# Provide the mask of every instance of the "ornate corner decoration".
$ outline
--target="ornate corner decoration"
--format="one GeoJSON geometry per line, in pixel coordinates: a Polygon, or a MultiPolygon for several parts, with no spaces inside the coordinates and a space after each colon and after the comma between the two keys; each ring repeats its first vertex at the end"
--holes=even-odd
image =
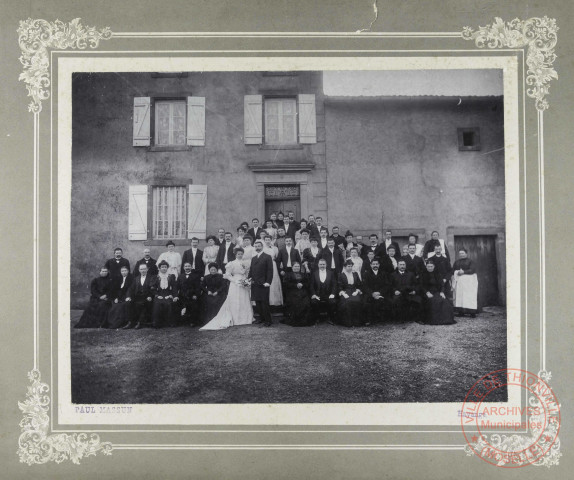
{"type": "MultiPolygon", "coordinates": [[[[533,424],[545,425],[545,415],[543,406],[539,399],[534,395],[529,395],[528,400],[528,407],[538,408],[541,414],[532,416],[528,428],[528,434],[522,435],[515,434],[511,435],[492,434],[486,435],[489,439],[488,444],[484,439],[485,434],[481,434],[477,441],[471,445],[465,445],[464,449],[467,456],[475,455],[486,447],[493,447],[500,451],[520,451],[528,449],[531,445],[538,445],[542,448],[547,448],[548,443],[553,439],[553,443],[547,452],[537,461],[531,464],[535,466],[544,466],[549,468],[559,464],[559,460],[562,455],[561,450],[561,444],[558,435],[559,424],[549,422],[545,429],[541,429],[531,428],[533,424]]],[[[540,371],[537,376],[548,384],[551,377],[551,372],[544,371],[540,371]]],[[[503,465],[502,461],[499,465],[503,465]]]]}
{"type": "Polygon", "coordinates": [[[549,92],[549,82],[553,79],[557,79],[559,74],[551,67],[556,58],[554,51],[557,41],[557,34],[558,28],[554,19],[545,16],[541,18],[531,18],[524,21],[517,19],[505,23],[501,18],[497,17],[492,25],[480,27],[475,31],[469,26],[463,27],[462,36],[465,40],[474,40],[477,47],[482,48],[526,48],[526,62],[528,67],[526,77],[527,95],[535,100],[535,106],[540,112],[548,109],[549,105],[545,97],[549,92]]]}
{"type": "Polygon", "coordinates": [[[111,30],[107,27],[98,31],[95,27],[85,27],[80,24],[80,18],[75,19],[66,24],[59,20],[49,22],[45,20],[28,18],[24,21],[20,21],[18,30],[18,39],[22,54],[19,59],[25,70],[19,75],[19,80],[25,81],[29,96],[33,98],[28,107],[29,112],[38,113],[43,109],[41,102],[49,98],[50,94],[49,89],[51,82],[49,72],[50,61],[49,56],[49,49],[77,49],[96,48],[101,40],[111,38],[112,34],[111,30]]]}
{"type": "Polygon", "coordinates": [[[99,435],[82,433],[76,434],[49,434],[49,418],[48,414],[50,399],[48,395],[49,387],[46,383],[41,382],[41,376],[39,371],[35,369],[27,374],[31,384],[28,388],[25,402],[18,402],[20,410],[24,413],[24,418],[20,421],[21,433],[19,439],[18,454],[21,462],[29,465],[36,464],[43,464],[52,461],[59,463],[69,459],[77,465],[83,457],[95,455],[100,451],[105,455],[111,455],[112,449],[112,444],[108,442],[101,442],[99,435]]]}

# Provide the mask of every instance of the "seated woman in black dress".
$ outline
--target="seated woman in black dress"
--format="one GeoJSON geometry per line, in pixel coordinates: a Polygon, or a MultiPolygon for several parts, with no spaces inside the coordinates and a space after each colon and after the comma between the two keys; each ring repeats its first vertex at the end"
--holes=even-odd
{"type": "Polygon", "coordinates": [[[164,260],[158,264],[159,274],[153,277],[152,284],[152,288],[155,292],[152,311],[152,326],[157,329],[172,323],[172,311],[173,299],[177,296],[176,275],[168,273],[169,263],[164,260]]]}
{"type": "Polygon", "coordinates": [[[293,263],[291,272],[286,272],[283,278],[283,289],[286,305],[286,318],[280,322],[295,327],[302,327],[314,325],[314,322],[311,317],[311,306],[309,292],[309,278],[307,274],[303,272],[299,262],[293,263]]]}
{"type": "Polygon", "coordinates": [[[204,314],[203,319],[203,323],[205,324],[212,320],[216,316],[225,300],[227,293],[228,282],[223,276],[223,274],[218,273],[218,265],[214,262],[208,265],[209,270],[209,274],[204,277],[201,284],[201,287],[204,293],[203,298],[203,310],[204,314]]]}
{"type": "Polygon", "coordinates": [[[91,295],[89,304],[83,313],[79,321],[73,328],[99,328],[103,326],[107,319],[107,315],[111,304],[110,301],[111,279],[107,268],[102,266],[99,277],[92,280],[90,288],[91,295]]]}
{"type": "Polygon", "coordinates": [[[338,289],[339,294],[338,309],[338,322],[347,327],[360,326],[364,324],[362,294],[362,283],[357,272],[353,272],[353,268],[354,264],[352,260],[347,260],[344,264],[343,272],[339,274],[338,281],[338,289]]]}
{"type": "Polygon", "coordinates": [[[422,272],[420,278],[420,285],[423,296],[423,305],[424,319],[425,323],[432,325],[444,325],[455,324],[453,309],[450,303],[446,298],[444,292],[445,285],[439,272],[435,269],[435,265],[432,259],[429,259],[426,264],[426,270],[422,272]]]}
{"type": "Polygon", "coordinates": [[[130,306],[129,302],[125,302],[128,290],[133,281],[133,277],[126,266],[122,266],[120,271],[121,275],[120,277],[113,279],[110,296],[111,302],[111,307],[108,313],[106,328],[120,328],[129,321],[129,310],[130,306]]]}

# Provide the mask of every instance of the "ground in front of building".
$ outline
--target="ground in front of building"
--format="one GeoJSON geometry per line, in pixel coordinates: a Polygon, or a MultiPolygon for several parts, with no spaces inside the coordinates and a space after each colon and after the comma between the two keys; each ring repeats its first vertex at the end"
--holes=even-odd
{"type": "MultiPolygon", "coordinates": [[[[72,381],[72,403],[297,403],[412,402],[461,402],[475,381],[491,371],[506,368],[506,312],[500,307],[488,307],[475,318],[458,318],[456,325],[428,326],[413,323],[389,323],[351,329],[322,323],[315,327],[295,328],[276,323],[270,328],[262,328],[256,325],[233,327],[226,330],[202,332],[190,327],[133,330],[71,329],[72,381]]],[[[501,391],[491,396],[493,401],[503,401],[507,392],[501,391]]],[[[72,326],[78,321],[82,311],[72,310],[72,326]]]]}

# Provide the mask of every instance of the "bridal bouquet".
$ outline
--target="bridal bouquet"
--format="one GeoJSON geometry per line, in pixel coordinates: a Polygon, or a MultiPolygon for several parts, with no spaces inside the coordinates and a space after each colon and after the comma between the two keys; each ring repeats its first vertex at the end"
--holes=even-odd
{"type": "Polygon", "coordinates": [[[251,286],[251,279],[243,279],[239,280],[239,286],[243,287],[244,288],[250,288],[251,286]]]}

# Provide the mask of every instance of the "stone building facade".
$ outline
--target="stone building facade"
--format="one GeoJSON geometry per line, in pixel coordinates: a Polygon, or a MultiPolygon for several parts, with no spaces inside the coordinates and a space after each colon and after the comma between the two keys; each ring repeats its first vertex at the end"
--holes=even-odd
{"type": "Polygon", "coordinates": [[[495,269],[498,303],[505,302],[504,124],[502,97],[330,97],[323,94],[322,72],[184,72],[180,73],[77,73],[73,79],[71,266],[72,306],[81,306],[87,297],[87,285],[118,245],[133,265],[147,245],[156,259],[169,238],[180,252],[188,248],[193,235],[203,239],[221,227],[234,233],[240,221],[263,220],[270,211],[293,209],[299,218],[313,214],[322,216],[325,224],[364,234],[391,228],[400,241],[412,230],[423,242],[437,229],[452,250],[475,237],[477,251],[493,250],[495,269]]]}

